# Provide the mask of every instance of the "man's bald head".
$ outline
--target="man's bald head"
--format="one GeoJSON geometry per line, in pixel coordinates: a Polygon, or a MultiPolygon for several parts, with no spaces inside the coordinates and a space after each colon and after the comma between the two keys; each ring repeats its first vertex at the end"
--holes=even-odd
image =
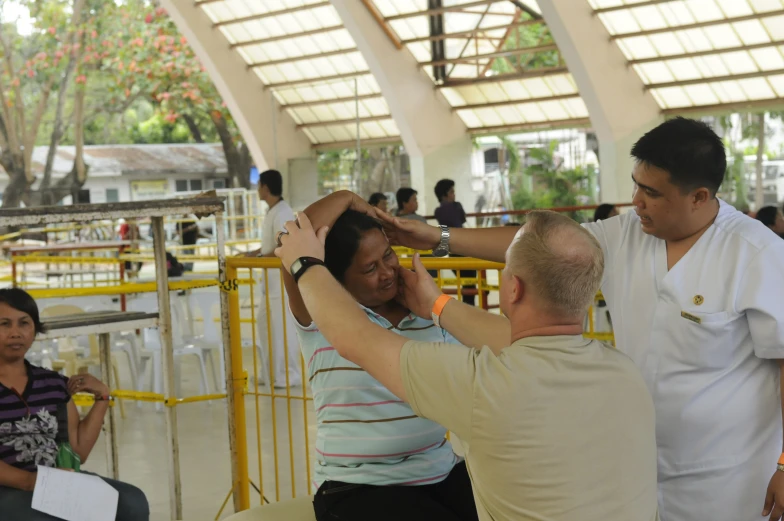
{"type": "Polygon", "coordinates": [[[604,266],[604,259],[600,245],[592,235],[570,218],[551,211],[535,211],[528,214],[526,223],[510,246],[507,255],[507,265],[510,274],[520,278],[549,314],[571,318],[583,316],[592,302],[601,284],[604,266]]]}

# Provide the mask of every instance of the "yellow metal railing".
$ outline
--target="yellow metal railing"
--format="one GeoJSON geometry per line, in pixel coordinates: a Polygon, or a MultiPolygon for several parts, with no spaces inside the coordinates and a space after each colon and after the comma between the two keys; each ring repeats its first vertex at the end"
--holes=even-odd
{"type": "MultiPolygon", "coordinates": [[[[275,358],[279,356],[273,343],[273,315],[278,312],[282,318],[285,367],[289,367],[289,344],[297,340],[288,336],[287,321],[292,319],[287,312],[287,300],[281,297],[280,308],[272,309],[269,273],[280,271],[280,261],[275,258],[232,257],[226,260],[224,283],[212,279],[169,282],[169,291],[175,291],[217,286],[227,296],[224,328],[228,327],[227,387],[226,394],[218,393],[184,397],[128,390],[113,390],[112,397],[116,400],[153,402],[169,407],[195,402],[229,399],[229,429],[232,439],[233,480],[231,490],[235,495],[235,505],[241,509],[250,508],[252,502],[274,501],[313,493],[312,466],[315,456],[311,429],[315,427],[315,412],[312,408],[313,398],[308,386],[305,361],[298,352],[301,387],[292,387],[287,369],[284,389],[273,388],[275,358]],[[260,348],[264,350],[269,361],[266,368],[268,388],[260,388],[261,370],[260,348]],[[258,338],[257,307],[264,311],[266,323],[266,338],[258,338]],[[243,339],[251,339],[250,345],[243,347],[243,339]],[[251,496],[251,487],[258,492],[258,496],[251,496]],[[254,482],[257,473],[258,487],[254,482]]],[[[438,270],[437,282],[442,289],[462,297],[464,286],[473,285],[477,294],[477,305],[487,309],[497,308],[497,296],[500,286],[502,264],[467,258],[423,258],[426,269],[438,270]],[[469,278],[442,274],[441,270],[477,270],[477,276],[469,278]]],[[[116,284],[102,287],[82,288],[34,289],[29,292],[37,299],[71,296],[119,295],[156,291],[156,282],[116,284]]],[[[612,341],[612,332],[595,331],[593,308],[588,315],[585,336],[612,341]]],[[[402,268],[411,268],[412,258],[399,258],[402,268]]],[[[280,284],[280,295],[285,295],[282,277],[278,277],[274,284],[280,284]]],[[[79,396],[78,405],[89,405],[90,398],[79,396]]],[[[119,260],[105,259],[106,264],[119,260]]],[[[201,320],[213,320],[205,315],[201,320]]]]}
{"type": "MultiPolygon", "coordinates": [[[[227,391],[232,394],[230,416],[230,430],[235,438],[233,446],[235,506],[241,510],[251,507],[251,485],[258,493],[257,502],[273,501],[314,493],[311,472],[315,454],[311,444],[311,429],[316,418],[305,370],[305,361],[299,353],[302,388],[292,388],[286,371],[286,389],[276,389],[270,385],[269,392],[259,389],[259,345],[265,350],[269,359],[267,379],[268,385],[274,378],[275,356],[280,356],[273,345],[273,313],[281,313],[283,332],[283,353],[285,368],[289,367],[289,343],[296,340],[288,337],[286,322],[293,319],[287,312],[287,301],[282,297],[280,309],[271,310],[269,273],[281,269],[280,260],[273,258],[227,258],[226,279],[230,283],[242,274],[244,280],[261,281],[258,289],[252,282],[246,294],[237,284],[222,288],[228,292],[228,312],[229,346],[233,383],[227,391]],[[266,313],[266,338],[257,338],[256,304],[266,313]],[[251,338],[252,357],[245,352],[242,339],[251,338]],[[258,473],[258,487],[251,481],[251,466],[255,466],[254,473],[258,473]],[[301,419],[297,419],[298,412],[292,408],[302,406],[301,419]],[[263,288],[263,297],[259,303],[257,290],[263,288]],[[296,465],[303,460],[305,464],[304,472],[296,465]],[[267,426],[263,420],[268,413],[271,418],[267,426]],[[241,314],[250,309],[250,318],[241,314]],[[285,480],[286,466],[290,480],[285,480]],[[289,436],[287,440],[281,439],[281,434],[289,436]],[[296,431],[301,428],[301,437],[296,431]]],[[[437,282],[445,291],[449,290],[460,299],[465,285],[476,285],[477,305],[487,309],[497,308],[495,296],[500,288],[502,264],[467,258],[423,258],[423,263],[428,270],[438,270],[437,282]],[[441,270],[477,270],[477,276],[472,278],[442,277],[441,270]]],[[[584,336],[612,341],[612,333],[595,331],[592,308],[590,322],[584,336]]],[[[400,266],[411,269],[412,258],[400,258],[400,266]]],[[[281,295],[285,295],[282,277],[278,277],[281,295]]]]}

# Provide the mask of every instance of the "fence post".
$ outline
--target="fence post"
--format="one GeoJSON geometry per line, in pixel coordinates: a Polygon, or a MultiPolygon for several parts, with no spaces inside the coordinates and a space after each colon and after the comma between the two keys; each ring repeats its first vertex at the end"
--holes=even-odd
{"type": "MultiPolygon", "coordinates": [[[[221,318],[223,334],[224,352],[229,420],[228,422],[231,459],[232,485],[235,512],[250,509],[247,440],[246,436],[245,391],[245,380],[243,373],[239,292],[237,285],[237,268],[232,265],[231,259],[225,262],[225,270],[220,270],[224,275],[222,282],[226,286],[221,288],[221,318]]],[[[221,226],[216,226],[219,236],[223,234],[221,226]]]]}

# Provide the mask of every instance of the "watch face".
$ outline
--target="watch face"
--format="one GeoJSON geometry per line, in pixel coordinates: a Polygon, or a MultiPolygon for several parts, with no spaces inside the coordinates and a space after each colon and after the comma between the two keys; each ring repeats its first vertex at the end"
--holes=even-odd
{"type": "Polygon", "coordinates": [[[295,260],[291,267],[291,273],[294,274],[298,272],[302,267],[302,259],[299,259],[295,260]]]}

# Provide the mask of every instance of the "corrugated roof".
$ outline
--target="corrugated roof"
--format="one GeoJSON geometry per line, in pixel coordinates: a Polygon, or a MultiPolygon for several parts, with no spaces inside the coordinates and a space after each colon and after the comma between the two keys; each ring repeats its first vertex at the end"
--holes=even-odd
{"type": "MultiPolygon", "coordinates": [[[[182,173],[189,174],[224,174],[228,171],[224,153],[221,144],[163,144],[161,145],[98,145],[85,147],[85,161],[90,167],[90,177],[120,176],[124,173],[151,174],[161,173],[172,174],[182,173]]],[[[57,178],[65,176],[72,169],[75,150],[74,146],[60,146],[55,155],[53,170],[53,177],[57,178]]],[[[33,173],[38,177],[42,177],[49,146],[39,146],[34,149],[32,163],[33,173]]]]}

